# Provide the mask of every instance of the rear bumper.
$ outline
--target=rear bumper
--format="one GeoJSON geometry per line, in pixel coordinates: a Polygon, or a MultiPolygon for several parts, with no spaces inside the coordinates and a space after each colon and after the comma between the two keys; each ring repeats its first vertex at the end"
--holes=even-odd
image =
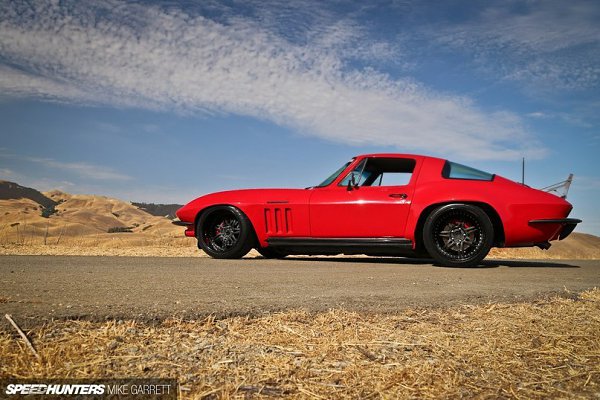
{"type": "Polygon", "coordinates": [[[543,224],[556,224],[561,226],[558,235],[558,239],[562,240],[569,236],[573,231],[577,225],[583,221],[579,219],[569,218],[565,218],[563,219],[544,219],[530,220],[529,223],[530,225],[543,224]]]}

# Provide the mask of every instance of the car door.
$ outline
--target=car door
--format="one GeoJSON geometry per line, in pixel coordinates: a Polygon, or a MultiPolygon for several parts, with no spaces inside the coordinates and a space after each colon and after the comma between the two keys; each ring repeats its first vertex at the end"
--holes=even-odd
{"type": "Polygon", "coordinates": [[[311,195],[309,207],[311,236],[317,238],[349,238],[404,237],[404,230],[414,190],[413,184],[414,180],[413,173],[417,160],[407,158],[373,157],[357,161],[355,168],[343,178],[325,187],[315,189],[311,195]],[[353,172],[358,178],[355,186],[350,182],[353,172]]]}

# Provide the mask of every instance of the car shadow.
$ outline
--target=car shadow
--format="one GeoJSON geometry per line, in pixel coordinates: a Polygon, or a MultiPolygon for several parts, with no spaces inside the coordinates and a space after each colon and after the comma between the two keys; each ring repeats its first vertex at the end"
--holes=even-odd
{"type": "MultiPolygon", "coordinates": [[[[487,268],[497,268],[502,266],[513,268],[582,268],[579,266],[563,262],[558,262],[554,260],[508,260],[496,259],[484,260],[478,266],[467,267],[445,266],[435,263],[433,259],[421,258],[383,257],[331,257],[315,256],[309,257],[299,256],[293,256],[281,260],[288,260],[314,262],[360,263],[367,264],[386,264],[431,265],[441,268],[467,268],[471,269],[476,268],[482,269],[487,268]]],[[[262,256],[258,256],[254,259],[266,259],[262,256]]]]}
{"type": "Polygon", "coordinates": [[[521,268],[519,267],[532,268],[581,268],[580,266],[566,263],[564,262],[558,262],[554,260],[533,260],[535,261],[527,260],[485,260],[481,263],[484,265],[488,265],[492,267],[496,267],[503,266],[521,268]]]}

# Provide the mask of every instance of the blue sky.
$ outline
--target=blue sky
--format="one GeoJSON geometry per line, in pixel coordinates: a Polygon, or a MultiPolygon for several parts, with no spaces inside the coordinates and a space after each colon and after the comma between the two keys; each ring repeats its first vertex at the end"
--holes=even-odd
{"type": "Polygon", "coordinates": [[[526,182],[537,188],[576,174],[569,198],[575,207],[573,215],[585,219],[578,231],[600,234],[600,214],[595,201],[600,195],[600,4],[596,1],[344,1],[204,1],[200,2],[40,1],[15,1],[0,2],[0,177],[44,190],[56,188],[71,192],[101,194],[134,201],[183,203],[198,195],[217,190],[247,187],[304,187],[318,183],[353,155],[369,152],[410,152],[441,156],[519,180],[521,157],[527,158],[526,182]]]}

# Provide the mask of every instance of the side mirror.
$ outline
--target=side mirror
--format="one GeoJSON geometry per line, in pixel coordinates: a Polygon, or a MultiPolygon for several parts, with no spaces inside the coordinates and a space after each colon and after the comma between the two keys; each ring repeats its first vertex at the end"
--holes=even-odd
{"type": "Polygon", "coordinates": [[[358,184],[356,180],[356,174],[353,172],[350,173],[350,178],[348,181],[347,190],[350,191],[354,189],[358,188],[358,184]]]}

